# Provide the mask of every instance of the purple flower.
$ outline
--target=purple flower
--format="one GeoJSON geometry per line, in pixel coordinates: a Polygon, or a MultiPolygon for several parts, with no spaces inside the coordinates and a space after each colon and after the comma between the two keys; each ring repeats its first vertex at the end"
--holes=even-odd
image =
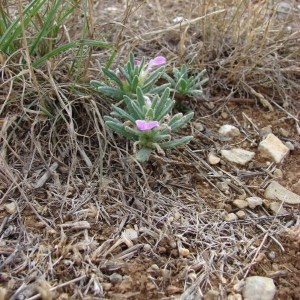
{"type": "Polygon", "coordinates": [[[140,65],[141,61],[139,60],[134,60],[134,65],[140,65]]]}
{"type": "Polygon", "coordinates": [[[135,122],[138,129],[142,131],[149,130],[159,125],[159,122],[157,121],[150,121],[148,122],[144,120],[136,120],[135,122]]]}
{"type": "Polygon", "coordinates": [[[148,64],[148,69],[150,69],[154,66],[156,66],[166,63],[166,58],[162,56],[159,56],[155,57],[156,58],[150,60],[148,64]]]}

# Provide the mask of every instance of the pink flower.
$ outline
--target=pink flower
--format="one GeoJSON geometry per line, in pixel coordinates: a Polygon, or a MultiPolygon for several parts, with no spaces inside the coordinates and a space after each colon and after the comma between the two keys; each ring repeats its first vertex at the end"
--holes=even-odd
{"type": "Polygon", "coordinates": [[[139,60],[134,60],[134,65],[140,65],[141,61],[139,60]]]}
{"type": "Polygon", "coordinates": [[[148,67],[149,69],[153,67],[154,66],[160,65],[166,63],[166,58],[162,56],[159,56],[155,57],[156,58],[150,60],[148,64],[148,67]]]}
{"type": "Polygon", "coordinates": [[[135,122],[138,129],[142,131],[149,130],[159,125],[159,122],[157,121],[150,121],[148,122],[144,120],[136,120],[135,122]]]}

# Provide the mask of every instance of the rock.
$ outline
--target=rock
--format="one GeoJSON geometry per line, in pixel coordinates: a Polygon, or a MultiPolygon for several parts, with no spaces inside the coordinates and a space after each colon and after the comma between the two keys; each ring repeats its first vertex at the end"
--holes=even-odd
{"type": "Polygon", "coordinates": [[[282,203],[276,202],[272,202],[271,204],[270,202],[269,208],[275,215],[278,214],[287,214],[288,212],[282,207],[282,203]]]}
{"type": "Polygon", "coordinates": [[[274,176],[279,178],[283,178],[283,173],[281,169],[276,168],[273,173],[274,176]]]}
{"type": "Polygon", "coordinates": [[[224,192],[229,190],[229,187],[227,183],[223,181],[224,182],[217,182],[216,185],[219,190],[223,192],[224,192]]]}
{"type": "Polygon", "coordinates": [[[273,300],[276,292],[276,288],[273,279],[265,277],[259,276],[252,276],[245,279],[245,285],[242,291],[242,296],[243,294],[244,299],[251,300],[273,300]]]}
{"type": "Polygon", "coordinates": [[[208,157],[207,160],[208,158],[208,163],[211,165],[215,165],[219,163],[221,159],[213,153],[209,153],[208,157]]]}
{"type": "Polygon", "coordinates": [[[258,147],[258,149],[261,153],[263,157],[264,156],[272,159],[274,162],[279,163],[287,156],[289,152],[289,148],[282,143],[280,139],[279,139],[273,134],[271,133],[267,135],[265,139],[261,141],[258,147]]]}
{"type": "Polygon", "coordinates": [[[122,275],[117,273],[114,273],[110,275],[109,278],[110,282],[114,284],[121,282],[123,279],[122,275]]]}
{"type": "Polygon", "coordinates": [[[221,116],[223,119],[228,119],[229,115],[227,114],[229,113],[223,112],[222,111],[221,116]]]}
{"type": "Polygon", "coordinates": [[[281,2],[279,2],[276,7],[276,11],[277,13],[288,14],[291,10],[292,9],[291,4],[283,1],[281,2]]]}
{"type": "Polygon", "coordinates": [[[236,137],[240,135],[240,132],[238,128],[232,125],[227,124],[222,126],[221,126],[218,131],[219,133],[225,137],[231,138],[236,137]]]}
{"type": "Polygon", "coordinates": [[[236,198],[233,202],[234,205],[239,208],[242,209],[246,208],[248,206],[248,202],[244,200],[237,199],[236,198]]]}
{"type": "Polygon", "coordinates": [[[253,209],[258,206],[262,205],[263,204],[263,200],[259,197],[257,197],[253,196],[255,197],[250,197],[246,198],[246,202],[247,201],[250,208],[253,209]]]}
{"type": "Polygon", "coordinates": [[[259,132],[259,135],[263,138],[267,136],[268,134],[272,133],[272,126],[269,125],[269,126],[261,128],[259,132]]]}
{"type": "Polygon", "coordinates": [[[12,214],[16,211],[17,207],[18,206],[14,203],[16,202],[12,202],[4,205],[4,209],[10,214],[12,214]]]}
{"type": "Polygon", "coordinates": [[[291,151],[295,150],[295,148],[293,144],[294,143],[292,143],[288,141],[285,143],[285,144],[287,148],[291,151]]]}
{"type": "Polygon", "coordinates": [[[227,300],[242,300],[242,295],[238,294],[230,294],[227,296],[227,300]]]}
{"type": "Polygon", "coordinates": [[[247,164],[250,160],[252,160],[256,153],[239,148],[234,148],[230,150],[221,150],[221,155],[226,159],[231,162],[243,165],[247,164]]]}
{"type": "Polygon", "coordinates": [[[284,137],[287,138],[289,137],[289,132],[283,128],[280,128],[279,130],[279,134],[284,137]]]}
{"type": "Polygon", "coordinates": [[[300,194],[300,178],[297,183],[296,181],[295,185],[294,183],[292,186],[294,192],[300,194]]]}
{"type": "Polygon", "coordinates": [[[294,193],[280,185],[277,181],[272,181],[265,190],[264,197],[270,200],[279,200],[285,203],[290,204],[300,204],[300,196],[294,193]]]}
{"type": "Polygon", "coordinates": [[[201,132],[204,131],[205,128],[204,127],[202,124],[203,123],[197,122],[198,123],[194,122],[193,124],[194,128],[201,132]]]}
{"type": "Polygon", "coordinates": [[[230,213],[226,215],[224,219],[229,222],[236,221],[238,219],[237,215],[234,214],[234,213],[230,213]]]}
{"type": "Polygon", "coordinates": [[[238,219],[242,219],[242,220],[246,218],[246,213],[242,210],[238,210],[240,211],[236,212],[236,216],[237,214],[238,219]]]}
{"type": "Polygon", "coordinates": [[[218,300],[220,295],[218,291],[214,290],[209,290],[204,296],[204,300],[218,300]]]}

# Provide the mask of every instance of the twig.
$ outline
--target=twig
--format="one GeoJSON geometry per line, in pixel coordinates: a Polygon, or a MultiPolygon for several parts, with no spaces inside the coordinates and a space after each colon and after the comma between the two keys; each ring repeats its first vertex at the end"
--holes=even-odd
{"type": "MultiPolygon", "coordinates": [[[[88,275],[84,275],[80,277],[61,284],[55,287],[49,289],[49,292],[52,292],[60,288],[64,287],[68,285],[79,281],[86,278],[87,276],[88,275]]],[[[41,295],[39,294],[36,295],[31,297],[26,300],[34,300],[38,299],[41,295]]]]}

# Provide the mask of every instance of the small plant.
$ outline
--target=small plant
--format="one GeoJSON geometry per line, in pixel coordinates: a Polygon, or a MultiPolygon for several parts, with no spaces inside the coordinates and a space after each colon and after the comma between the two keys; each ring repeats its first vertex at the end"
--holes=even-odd
{"type": "Polygon", "coordinates": [[[165,155],[164,149],[177,147],[178,146],[189,142],[194,137],[190,136],[186,136],[178,139],[172,139],[171,133],[176,131],[183,126],[193,117],[194,113],[192,112],[184,116],[182,113],[175,114],[174,116],[170,117],[170,113],[176,101],[169,98],[170,93],[170,89],[166,88],[161,96],[155,95],[151,102],[149,97],[144,94],[142,88],[138,86],[136,92],[136,99],[132,99],[126,95],[123,98],[127,109],[123,109],[113,104],[112,106],[114,110],[111,114],[111,116],[105,116],[104,119],[107,126],[119,134],[134,140],[134,151],[136,159],[143,162],[147,160],[154,149],[161,155],[165,155]],[[124,119],[121,122],[118,118],[124,119]]]}
{"type": "Polygon", "coordinates": [[[188,71],[188,69],[186,65],[182,65],[180,69],[174,68],[173,71],[173,78],[164,72],[163,77],[165,79],[169,82],[171,86],[171,90],[175,93],[184,96],[196,96],[201,95],[203,94],[202,85],[206,83],[208,80],[208,78],[202,79],[201,81],[201,79],[206,72],[206,70],[203,70],[195,76],[189,76],[188,71]]]}
{"type": "Polygon", "coordinates": [[[128,62],[122,67],[120,65],[116,71],[106,68],[101,68],[104,75],[111,81],[105,82],[101,82],[96,80],[92,80],[91,83],[97,90],[108,96],[121,101],[125,95],[132,98],[136,98],[136,91],[138,87],[141,88],[144,94],[161,94],[162,92],[169,84],[159,86],[155,86],[158,79],[163,75],[166,61],[165,57],[159,56],[146,63],[144,58],[141,60],[135,60],[132,52],[128,62]],[[155,69],[158,65],[159,67],[155,69]]]}

